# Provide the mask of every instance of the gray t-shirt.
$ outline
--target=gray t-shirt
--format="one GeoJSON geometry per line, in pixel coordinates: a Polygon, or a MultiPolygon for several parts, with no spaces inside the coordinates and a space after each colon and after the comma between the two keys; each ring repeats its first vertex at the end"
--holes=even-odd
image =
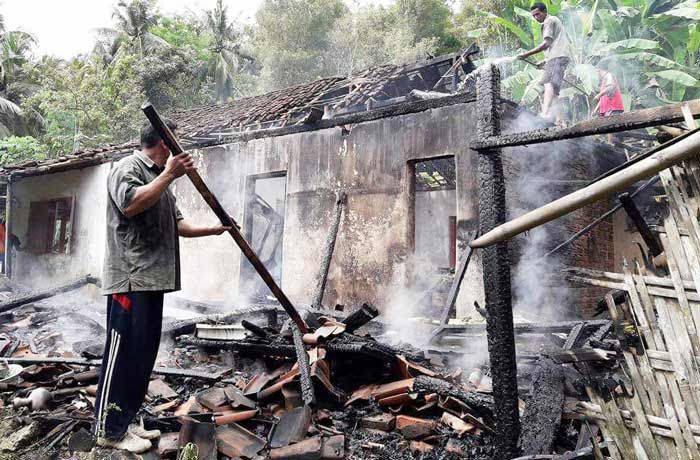
{"type": "Polygon", "coordinates": [[[570,53],[569,46],[569,41],[561,20],[557,17],[549,14],[541,25],[542,39],[550,39],[550,45],[544,52],[546,61],[556,58],[561,57],[569,57],[570,53]]]}
{"type": "Polygon", "coordinates": [[[137,187],[150,183],[162,172],[162,168],[140,151],[135,151],[133,155],[128,156],[115,164],[108,177],[107,188],[108,193],[106,223],[107,231],[102,290],[105,295],[116,293],[144,291],[174,291],[180,289],[180,275],[179,242],[177,223],[182,217],[176,205],[176,200],[169,188],[162,194],[158,202],[144,212],[130,218],[125,216],[123,212],[129,205],[137,187]]]}

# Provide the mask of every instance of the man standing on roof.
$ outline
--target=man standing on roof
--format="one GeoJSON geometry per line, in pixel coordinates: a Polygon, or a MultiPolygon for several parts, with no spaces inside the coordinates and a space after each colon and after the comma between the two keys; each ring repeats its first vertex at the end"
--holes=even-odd
{"type": "Polygon", "coordinates": [[[542,43],[532,50],[519,54],[517,58],[524,59],[543,51],[545,55],[544,68],[545,73],[540,83],[544,84],[544,98],[542,106],[542,116],[549,119],[556,118],[558,124],[562,122],[560,111],[556,109],[556,117],[549,112],[558,107],[558,99],[566,68],[570,62],[569,53],[569,41],[560,19],[555,16],[548,14],[546,5],[538,2],[531,7],[531,13],[535,20],[541,24],[542,43]]]}
{"type": "MultiPolygon", "coordinates": [[[[100,373],[96,403],[96,432],[98,446],[121,449],[136,453],[143,453],[151,448],[151,441],[161,434],[157,431],[146,431],[142,425],[130,425],[144,400],[160,342],[164,293],[180,290],[179,237],[198,237],[221,234],[230,229],[222,226],[203,227],[195,225],[183,219],[169,186],[174,180],[194,168],[193,161],[188,153],[172,156],[158,133],[147,123],[141,129],[140,138],[141,150],[115,164],[109,174],[107,181],[108,194],[106,224],[107,229],[103,279],[103,292],[107,297],[107,335],[100,373]]],[[[177,125],[166,119],[167,126],[174,131],[177,125]]]]}

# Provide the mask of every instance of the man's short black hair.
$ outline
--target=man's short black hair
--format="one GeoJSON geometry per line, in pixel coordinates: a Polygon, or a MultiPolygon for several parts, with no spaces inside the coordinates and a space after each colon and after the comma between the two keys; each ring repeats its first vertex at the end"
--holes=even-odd
{"type": "MultiPolygon", "coordinates": [[[[142,126],[140,132],[140,144],[142,148],[151,148],[156,146],[162,138],[158,133],[153,127],[149,121],[146,121],[142,126]]],[[[177,128],[177,124],[173,121],[164,117],[163,122],[173,131],[177,128]]]]}
{"type": "Polygon", "coordinates": [[[535,2],[531,7],[531,11],[538,10],[544,13],[547,13],[547,6],[543,3],[539,2],[535,2]]]}

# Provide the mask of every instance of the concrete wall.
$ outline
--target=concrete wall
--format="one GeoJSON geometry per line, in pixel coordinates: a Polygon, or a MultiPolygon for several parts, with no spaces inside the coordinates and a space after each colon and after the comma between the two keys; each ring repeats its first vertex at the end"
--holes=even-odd
{"type": "MultiPolygon", "coordinates": [[[[458,162],[457,190],[453,191],[459,228],[465,230],[476,225],[475,178],[475,157],[468,147],[475,122],[471,104],[461,104],[404,116],[379,120],[358,125],[258,140],[202,150],[196,154],[199,171],[238,222],[243,222],[246,178],[252,175],[286,171],[286,199],[282,286],[295,304],[309,304],[315,286],[325,241],[333,216],[335,190],[343,188],[349,196],[338,237],[324,302],[331,305],[338,303],[353,306],[369,301],[382,308],[412,280],[412,224],[409,161],[454,154],[458,162]]],[[[194,299],[231,300],[237,295],[240,269],[240,253],[228,237],[183,241],[183,295],[194,299]]],[[[185,216],[203,222],[215,222],[214,217],[189,184],[181,180],[175,187],[181,209],[185,216]]],[[[479,288],[463,290],[470,306],[479,288]]]]}
{"type": "Polygon", "coordinates": [[[13,251],[13,278],[31,288],[40,288],[56,285],[86,274],[101,276],[105,240],[106,178],[111,165],[104,164],[96,167],[22,179],[12,184],[12,232],[19,237],[23,247],[27,245],[28,223],[30,202],[71,196],[75,197],[73,217],[71,243],[72,248],[69,254],[48,254],[38,255],[23,251],[13,251]]]}

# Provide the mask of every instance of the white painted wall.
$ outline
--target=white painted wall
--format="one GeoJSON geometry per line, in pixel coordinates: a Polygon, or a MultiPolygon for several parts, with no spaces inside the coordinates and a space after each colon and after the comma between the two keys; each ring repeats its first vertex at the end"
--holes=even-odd
{"type": "Polygon", "coordinates": [[[12,232],[20,238],[23,247],[27,245],[29,210],[30,202],[70,196],[75,196],[75,207],[73,216],[72,251],[67,254],[48,254],[38,255],[23,251],[14,251],[12,278],[32,289],[54,286],[87,274],[101,277],[105,240],[106,178],[111,165],[105,164],[79,170],[75,170],[41,176],[22,178],[12,184],[12,232]]]}

